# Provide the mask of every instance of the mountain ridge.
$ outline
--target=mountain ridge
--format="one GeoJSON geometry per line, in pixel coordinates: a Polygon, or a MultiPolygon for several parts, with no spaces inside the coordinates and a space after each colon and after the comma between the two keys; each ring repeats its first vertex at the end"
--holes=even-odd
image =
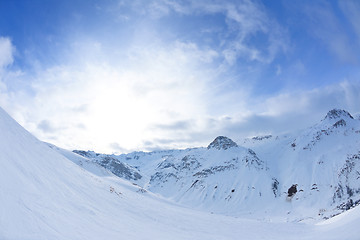
{"type": "Polygon", "coordinates": [[[319,123],[304,130],[297,136],[288,135],[282,136],[267,135],[263,137],[255,137],[241,146],[226,136],[218,136],[205,148],[151,152],[138,157],[136,152],[113,157],[136,168],[145,178],[144,188],[188,205],[211,211],[225,212],[230,215],[236,212],[241,213],[246,209],[255,209],[253,202],[267,202],[273,207],[269,208],[263,208],[263,212],[275,211],[276,208],[282,209],[284,216],[287,211],[281,201],[286,199],[288,188],[298,183],[298,191],[293,200],[293,205],[298,205],[298,209],[305,207],[312,209],[312,213],[301,214],[295,213],[293,219],[307,218],[306,216],[327,218],[344,210],[357,205],[360,199],[360,183],[355,178],[357,173],[360,169],[356,161],[360,143],[360,121],[352,117],[350,113],[344,110],[334,109],[329,111],[319,123]],[[249,174],[252,170],[256,168],[258,172],[249,174]]]}

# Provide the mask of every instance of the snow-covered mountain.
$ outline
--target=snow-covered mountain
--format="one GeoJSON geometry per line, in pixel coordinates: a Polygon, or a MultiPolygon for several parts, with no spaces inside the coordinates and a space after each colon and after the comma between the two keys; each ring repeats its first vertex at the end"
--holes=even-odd
{"type": "MultiPolygon", "coordinates": [[[[133,165],[146,180],[140,183],[134,179],[134,183],[140,184],[149,191],[160,194],[165,197],[171,198],[177,202],[190,206],[213,211],[231,213],[229,212],[240,211],[247,202],[258,203],[264,198],[270,198],[273,194],[271,183],[272,180],[265,162],[259,159],[253,150],[238,146],[237,144],[227,137],[219,136],[206,148],[198,148],[182,150],[161,151],[157,152],[145,153],[138,152],[125,155],[116,156],[112,155],[111,158],[118,162],[124,162],[127,166],[133,165]]],[[[95,162],[101,162],[110,156],[91,152],[77,151],[73,151],[86,157],[90,157],[95,162]]],[[[111,166],[102,165],[108,169],[113,170],[111,166]]],[[[256,209],[258,204],[251,205],[256,209]]]]}
{"type": "Polygon", "coordinates": [[[238,210],[250,201],[254,203],[253,206],[258,205],[261,197],[268,198],[271,194],[271,187],[268,188],[264,182],[270,183],[271,178],[267,171],[266,164],[256,156],[256,154],[250,149],[239,147],[229,139],[225,137],[218,137],[206,148],[192,149],[175,154],[163,155],[161,163],[156,166],[155,171],[151,176],[147,189],[153,192],[159,193],[166,197],[170,197],[175,200],[190,206],[195,206],[200,208],[218,212],[233,212],[238,210]]]}
{"type": "Polygon", "coordinates": [[[262,159],[268,163],[270,174],[276,178],[280,196],[286,194],[289,187],[293,184],[297,184],[298,191],[292,205],[308,209],[312,208],[317,210],[319,215],[327,217],[354,206],[359,203],[360,197],[360,170],[359,166],[360,142],[360,119],[354,119],[347,111],[335,109],[328,112],[323,120],[317,124],[307,129],[296,134],[262,138],[248,139],[241,143],[247,147],[251,147],[258,155],[262,159]]]}
{"type": "MultiPolygon", "coordinates": [[[[116,176],[94,161],[71,152],[39,141],[17,123],[0,108],[0,239],[8,240],[69,239],[204,239],[280,239],[347,239],[354,240],[358,239],[358,223],[360,219],[360,207],[355,207],[344,213],[325,221],[310,223],[287,222],[275,217],[266,219],[256,216],[263,220],[248,219],[247,216],[236,217],[196,210],[193,203],[191,208],[181,206],[145,189],[157,191],[161,193],[168,192],[176,201],[185,203],[192,198],[205,209],[216,208],[225,212],[231,209],[218,207],[226,202],[235,207],[235,202],[249,206],[246,196],[260,209],[268,203],[262,200],[275,199],[273,189],[267,189],[267,181],[273,181],[272,171],[269,164],[251,149],[238,146],[229,139],[224,137],[217,138],[208,148],[204,148],[146,153],[135,153],[119,156],[118,161],[124,159],[125,165],[138,170],[143,177],[139,179],[129,179],[135,182],[144,181],[144,188],[133,184],[116,176]],[[164,189],[170,188],[171,183],[181,193],[177,194],[164,189]],[[169,173],[169,179],[166,174],[158,180],[155,176],[157,172],[169,173]],[[177,182],[172,180],[171,173],[179,177],[177,182]],[[194,184],[189,191],[185,192],[189,183],[194,184]],[[255,190],[248,190],[246,186],[254,186],[255,190]],[[210,189],[219,193],[211,195],[210,189]],[[201,185],[193,182],[197,180],[202,181],[201,185]],[[212,196],[220,197],[212,201],[212,196]],[[221,199],[229,195],[229,199],[221,199]]],[[[344,186],[357,187],[352,175],[356,175],[358,160],[354,157],[346,160],[341,166],[349,166],[342,171],[338,179],[344,186]]],[[[285,185],[279,176],[279,186],[285,185]]],[[[258,143],[258,149],[263,149],[258,143]]],[[[352,196],[357,196],[356,190],[352,196]]]]}
{"type": "MultiPolygon", "coordinates": [[[[239,216],[245,213],[276,216],[290,220],[300,220],[312,218],[328,218],[357,205],[360,201],[360,120],[354,118],[344,110],[335,109],[328,112],[323,120],[311,127],[295,134],[276,136],[269,135],[259,136],[236,143],[227,137],[222,136],[218,137],[206,148],[198,148],[182,150],[161,151],[148,153],[138,152],[116,156],[111,156],[96,154],[92,152],[76,152],[88,157],[96,162],[100,162],[109,157],[115,161],[132,166],[139,171],[139,175],[144,176],[140,185],[152,192],[158,193],[185,205],[213,212],[222,213],[239,216]],[[296,191],[295,195],[288,197],[288,191],[293,186],[296,191]]],[[[111,166],[102,165],[111,170],[111,166]]]]}

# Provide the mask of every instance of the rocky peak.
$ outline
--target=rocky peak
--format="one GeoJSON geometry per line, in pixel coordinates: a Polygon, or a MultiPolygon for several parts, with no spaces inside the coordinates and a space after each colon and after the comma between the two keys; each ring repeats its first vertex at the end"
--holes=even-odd
{"type": "Polygon", "coordinates": [[[350,113],[344,110],[338,109],[334,109],[330,111],[329,111],[326,116],[325,119],[331,119],[329,120],[335,119],[348,118],[353,119],[353,118],[350,114],[350,113]]]}
{"type": "Polygon", "coordinates": [[[238,145],[233,141],[229,138],[224,136],[217,136],[214,141],[209,144],[207,148],[210,149],[214,148],[218,150],[224,149],[222,150],[224,150],[228,149],[232,147],[238,147],[238,145]]]}

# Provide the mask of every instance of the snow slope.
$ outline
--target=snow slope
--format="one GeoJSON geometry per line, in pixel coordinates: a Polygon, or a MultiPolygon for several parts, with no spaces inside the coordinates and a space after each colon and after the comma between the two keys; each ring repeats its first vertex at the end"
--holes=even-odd
{"type": "Polygon", "coordinates": [[[168,201],[115,176],[87,164],[78,165],[80,160],[69,154],[61,154],[47,144],[39,141],[14,121],[0,108],[0,224],[0,240],[59,239],[164,239],[305,239],[339,239],[338,236],[345,236],[341,239],[358,239],[358,230],[355,226],[360,219],[359,207],[355,208],[346,215],[321,225],[299,223],[269,222],[250,220],[203,212],[183,207],[168,201]]]}

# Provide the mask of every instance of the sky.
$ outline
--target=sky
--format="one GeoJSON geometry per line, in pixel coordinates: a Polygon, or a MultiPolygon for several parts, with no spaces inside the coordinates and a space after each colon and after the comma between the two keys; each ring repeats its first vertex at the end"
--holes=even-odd
{"type": "Polygon", "coordinates": [[[355,115],[360,113],[360,13],[360,2],[355,0],[328,1],[314,0],[273,1],[233,0],[46,0],[0,0],[0,105],[23,126],[41,140],[69,149],[93,150],[104,153],[120,153],[206,146],[217,136],[222,135],[237,139],[267,134],[280,134],[305,128],[317,123],[333,108],[344,109],[355,115]]]}

